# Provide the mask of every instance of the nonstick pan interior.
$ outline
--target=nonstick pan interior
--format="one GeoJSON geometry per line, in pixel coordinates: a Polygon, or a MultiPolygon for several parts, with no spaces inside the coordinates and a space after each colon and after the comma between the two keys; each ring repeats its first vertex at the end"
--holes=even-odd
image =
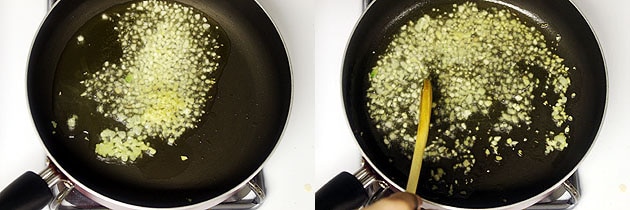
{"type": "MultiPolygon", "coordinates": [[[[95,107],[87,99],[79,97],[83,87],[78,83],[82,78],[81,65],[100,65],[107,56],[99,55],[99,49],[76,49],[69,57],[61,58],[67,42],[75,41],[77,30],[91,18],[98,15],[110,7],[127,2],[127,0],[107,1],[92,0],[88,1],[63,0],[55,6],[41,27],[31,51],[28,69],[28,86],[29,102],[34,122],[51,158],[81,188],[129,205],[152,207],[165,207],[184,206],[206,201],[221,195],[243,183],[257,172],[275,147],[285,126],[291,99],[291,76],[288,58],[282,41],[274,25],[256,2],[247,0],[205,1],[181,0],[183,4],[191,6],[207,14],[223,28],[229,41],[229,54],[214,89],[216,96],[208,102],[204,115],[196,128],[187,130],[173,147],[163,142],[152,143],[158,151],[155,157],[142,159],[133,165],[108,164],[98,160],[94,152],[94,145],[98,142],[97,133],[89,142],[79,138],[71,138],[68,130],[58,129],[53,133],[52,121],[59,122],[60,128],[72,113],[93,112],[95,107]],[[76,64],[59,66],[60,59],[76,59],[76,64]],[[186,156],[189,160],[183,161],[180,156],[186,156]]],[[[79,117],[77,125],[97,123],[98,117],[79,117]]],[[[113,53],[117,49],[108,49],[113,53]]]]}
{"type": "MultiPolygon", "coordinates": [[[[544,149],[534,145],[523,149],[525,156],[521,158],[508,156],[500,164],[485,158],[483,146],[473,147],[472,152],[477,158],[477,163],[471,172],[465,176],[460,172],[453,172],[453,162],[444,161],[436,163],[424,162],[417,193],[428,201],[443,205],[466,208],[486,208],[506,206],[520,202],[536,196],[562,181],[573,171],[591,146],[600,126],[606,102],[606,76],[603,58],[597,41],[587,23],[574,6],[568,1],[514,1],[507,1],[475,1],[480,8],[491,6],[508,8],[518,14],[522,20],[542,31],[548,39],[560,34],[562,38],[556,52],[566,59],[567,66],[574,66],[577,70],[571,73],[572,85],[568,91],[577,93],[577,97],[567,105],[567,110],[575,116],[571,124],[571,134],[569,146],[564,151],[544,156],[544,149]],[[458,189],[467,190],[465,194],[456,191],[450,196],[447,188],[432,189],[434,184],[426,182],[431,178],[430,169],[443,168],[446,172],[445,178],[447,182],[474,180],[458,189]]],[[[431,14],[431,8],[441,8],[448,12],[454,3],[461,3],[465,1],[413,0],[400,1],[375,1],[364,14],[356,28],[347,49],[343,69],[343,94],[345,107],[348,119],[356,138],[369,162],[399,189],[403,189],[406,184],[410,164],[410,160],[399,151],[389,149],[383,144],[382,134],[377,131],[367,112],[366,90],[369,86],[368,76],[380,53],[384,51],[393,34],[397,33],[401,26],[426,14],[431,14]]],[[[540,128],[550,127],[549,125],[533,123],[540,128]]],[[[503,154],[514,154],[512,151],[503,154]]]]}

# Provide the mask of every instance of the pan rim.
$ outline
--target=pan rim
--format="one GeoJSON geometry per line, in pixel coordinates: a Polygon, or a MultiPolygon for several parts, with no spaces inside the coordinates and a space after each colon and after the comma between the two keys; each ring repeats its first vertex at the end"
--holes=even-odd
{"type": "MultiPolygon", "coordinates": [[[[286,109],[286,117],[282,125],[279,135],[273,148],[252,174],[229,190],[215,197],[205,201],[184,206],[168,207],[152,207],[140,206],[127,203],[108,197],[91,189],[75,178],[62,167],[52,155],[41,137],[38,142],[43,148],[46,153],[46,156],[52,164],[45,167],[52,168],[60,172],[60,176],[61,180],[69,180],[79,192],[86,197],[106,207],[116,209],[201,209],[215,206],[219,204],[234,195],[239,190],[247,185],[254,177],[260,173],[267,162],[276,151],[286,132],[287,126],[292,114],[294,94],[293,67],[291,60],[290,51],[288,50],[286,42],[276,22],[269,14],[269,12],[262,6],[258,0],[252,0],[256,5],[265,15],[270,22],[278,36],[284,50],[287,60],[288,79],[289,85],[288,103],[286,109]]],[[[33,47],[37,39],[39,32],[51,13],[55,10],[60,1],[56,1],[47,11],[38,28],[37,32],[33,38],[29,51],[29,55],[32,55],[33,47]]],[[[28,101],[28,82],[26,82],[27,86],[26,88],[27,100],[28,101]]],[[[31,58],[29,57],[27,63],[30,63],[31,58]]],[[[31,105],[27,103],[30,111],[31,105]]],[[[29,73],[27,68],[26,74],[29,73]]]]}
{"type": "MultiPolygon", "coordinates": [[[[482,208],[489,210],[512,209],[524,209],[538,202],[551,194],[554,190],[558,188],[572,175],[576,172],[579,166],[589,154],[597,140],[606,118],[607,114],[609,94],[609,83],[607,70],[606,59],[600,40],[589,21],[581,10],[575,4],[572,0],[566,0],[579,14],[586,23],[591,33],[594,37],[601,55],[603,71],[604,71],[605,89],[604,101],[601,120],[598,126],[592,141],[585,153],[575,165],[572,170],[556,183],[544,191],[536,195],[524,200],[508,205],[490,208],[482,208]]],[[[368,163],[369,167],[364,164],[360,167],[362,169],[367,168],[376,173],[377,179],[384,181],[390,186],[389,188],[395,191],[405,191],[405,189],[397,184],[382,172],[370,158],[364,150],[354,132],[351,124],[351,120],[346,107],[347,100],[344,96],[346,90],[344,85],[345,81],[343,77],[347,60],[346,55],[359,26],[364,17],[377,0],[372,0],[364,9],[354,25],[352,32],[348,38],[346,44],[344,51],[344,57],[341,68],[341,88],[340,93],[344,102],[344,109],[347,127],[353,135],[354,139],[353,141],[359,149],[363,161],[368,163]]],[[[423,207],[442,209],[464,210],[473,208],[464,208],[451,206],[443,204],[423,198],[423,207]]],[[[487,2],[499,4],[512,8],[514,6],[499,0],[481,0],[487,2]]],[[[522,12],[519,8],[518,11],[522,12]]]]}

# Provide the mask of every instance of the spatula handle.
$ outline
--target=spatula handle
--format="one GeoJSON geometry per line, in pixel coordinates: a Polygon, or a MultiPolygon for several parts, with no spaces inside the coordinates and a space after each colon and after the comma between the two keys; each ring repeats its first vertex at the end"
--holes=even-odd
{"type": "Polygon", "coordinates": [[[412,193],[416,193],[422,162],[424,152],[428,135],[430,121],[432,98],[432,87],[430,81],[426,78],[423,83],[423,87],[421,93],[420,109],[418,126],[414,152],[407,184],[406,191],[412,193]]]}

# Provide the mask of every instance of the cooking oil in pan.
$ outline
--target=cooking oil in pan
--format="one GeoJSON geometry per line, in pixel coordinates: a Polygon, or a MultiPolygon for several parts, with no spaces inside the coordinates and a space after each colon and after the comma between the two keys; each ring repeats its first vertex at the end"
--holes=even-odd
{"type": "MultiPolygon", "coordinates": [[[[169,145],[173,145],[186,136],[188,131],[195,128],[211,105],[216,91],[215,85],[229,50],[229,42],[225,33],[216,22],[205,14],[191,7],[172,2],[153,0],[129,3],[115,6],[88,20],[75,34],[66,45],[58,65],[55,80],[55,91],[54,106],[56,117],[55,127],[62,135],[67,135],[72,139],[83,140],[97,157],[105,162],[127,164],[169,149],[169,145]]],[[[186,162],[188,158],[181,158],[181,162],[186,162]]]]}
{"type": "Polygon", "coordinates": [[[474,3],[466,2],[443,10],[435,9],[422,16],[403,25],[377,60],[375,65],[367,77],[370,85],[367,91],[367,105],[369,114],[389,150],[399,152],[408,157],[413,153],[418,117],[419,96],[422,80],[430,78],[436,87],[431,128],[424,159],[441,167],[427,169],[429,188],[433,191],[454,196],[466,197],[468,193],[463,186],[476,182],[475,178],[491,172],[492,165],[500,165],[507,158],[521,158],[525,155],[544,156],[568,148],[567,138],[570,134],[570,123],[573,117],[565,110],[566,104],[577,95],[570,92],[570,72],[576,70],[565,65],[564,60],[549,47],[547,40],[560,41],[556,37],[549,39],[532,24],[523,22],[518,15],[506,9],[491,8],[480,8],[474,3]],[[460,180],[449,180],[444,177],[460,177],[460,180]],[[462,174],[467,176],[458,176],[452,174],[462,174]]]}

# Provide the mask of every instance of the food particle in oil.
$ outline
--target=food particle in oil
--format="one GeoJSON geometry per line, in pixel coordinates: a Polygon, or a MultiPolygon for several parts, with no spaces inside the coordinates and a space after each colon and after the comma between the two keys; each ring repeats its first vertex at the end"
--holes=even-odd
{"type": "MultiPolygon", "coordinates": [[[[74,114],[69,118],[68,118],[67,122],[68,128],[70,131],[73,131],[75,128],[77,124],[77,122],[76,122],[78,118],[78,116],[74,114]]],[[[54,127],[56,127],[56,124],[53,124],[54,127]]]]}

